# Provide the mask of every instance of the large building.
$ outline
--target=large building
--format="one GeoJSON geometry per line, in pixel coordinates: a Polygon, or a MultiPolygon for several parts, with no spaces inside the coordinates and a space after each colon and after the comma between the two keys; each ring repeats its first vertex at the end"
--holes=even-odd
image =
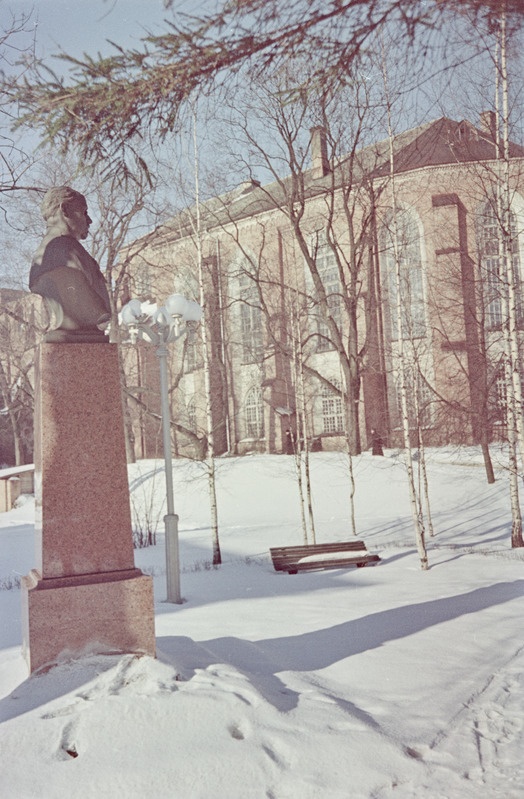
{"type": "MultiPolygon", "coordinates": [[[[311,168],[266,185],[253,181],[200,205],[198,228],[196,208],[189,208],[161,228],[132,265],[127,295],[160,302],[173,291],[204,302],[205,318],[199,330],[190,332],[184,343],[172,346],[171,399],[177,452],[202,454],[210,430],[216,452],[287,452],[305,438],[317,449],[351,448],[355,453],[378,439],[389,445],[400,444],[399,361],[401,357],[414,442],[421,435],[426,443],[475,442],[503,435],[504,379],[501,369],[502,329],[506,312],[504,254],[509,249],[517,299],[517,317],[524,321],[519,289],[524,263],[524,148],[511,144],[506,161],[497,156],[493,112],[485,112],[478,125],[443,118],[357,151],[333,163],[328,157],[325,134],[321,127],[311,130],[311,168]]],[[[150,348],[143,346],[125,348],[137,456],[155,455],[159,442],[157,366],[150,348]]]]}

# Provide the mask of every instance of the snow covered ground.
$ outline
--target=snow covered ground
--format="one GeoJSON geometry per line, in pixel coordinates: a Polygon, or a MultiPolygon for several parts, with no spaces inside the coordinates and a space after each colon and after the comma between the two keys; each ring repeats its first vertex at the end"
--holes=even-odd
{"type": "MultiPolygon", "coordinates": [[[[164,542],[136,552],[137,564],[155,578],[157,659],[99,655],[57,665],[47,673],[29,678],[20,651],[20,595],[16,578],[33,568],[33,502],[0,516],[0,774],[0,795],[6,799],[122,799],[361,799],[393,797],[420,799],[520,799],[524,794],[524,551],[510,549],[510,516],[507,483],[502,469],[497,470],[497,482],[489,487],[475,450],[430,450],[430,486],[435,536],[429,541],[430,571],[422,572],[414,544],[404,470],[400,458],[390,450],[383,459],[366,454],[355,460],[357,533],[382,560],[376,567],[341,569],[291,575],[274,572],[268,555],[269,546],[303,543],[293,459],[282,456],[256,456],[219,461],[219,503],[223,565],[213,570],[205,478],[198,464],[175,461],[175,499],[180,517],[183,605],[165,603],[164,542]]],[[[347,469],[342,454],[315,453],[312,468],[318,542],[350,539],[347,469]]],[[[152,487],[162,496],[163,476],[151,461],[130,467],[134,501],[143,506],[152,487]]]]}

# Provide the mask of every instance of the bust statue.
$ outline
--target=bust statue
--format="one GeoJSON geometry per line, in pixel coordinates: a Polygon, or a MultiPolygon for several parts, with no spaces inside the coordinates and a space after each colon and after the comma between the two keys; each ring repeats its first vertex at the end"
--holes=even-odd
{"type": "Polygon", "coordinates": [[[44,342],[87,343],[100,343],[109,342],[104,330],[110,318],[110,304],[106,283],[97,262],[90,256],[79,240],[87,238],[91,221],[84,195],[66,186],[52,188],[46,192],[41,206],[42,214],[47,224],[47,231],[33,258],[29,279],[30,291],[42,296],[51,317],[51,323],[43,338],[44,342]]]}

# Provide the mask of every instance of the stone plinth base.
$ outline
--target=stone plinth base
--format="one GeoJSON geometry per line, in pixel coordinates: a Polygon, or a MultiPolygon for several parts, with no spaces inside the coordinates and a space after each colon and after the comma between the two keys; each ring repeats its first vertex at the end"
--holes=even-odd
{"type": "Polygon", "coordinates": [[[120,653],[155,654],[153,580],[135,568],[117,346],[104,343],[42,343],[37,360],[35,426],[36,567],[22,582],[23,648],[31,672],[68,657],[78,657],[84,654],[120,653]]]}
{"type": "Polygon", "coordinates": [[[23,649],[31,673],[64,658],[89,654],[132,653],[155,656],[154,612],[152,578],[144,575],[137,568],[121,572],[112,572],[42,580],[39,571],[34,570],[22,580],[23,649]]]}
{"type": "Polygon", "coordinates": [[[128,481],[124,437],[124,428],[117,346],[112,344],[91,344],[47,343],[40,345],[36,382],[35,433],[36,507],[37,568],[44,579],[126,570],[134,567],[134,558],[128,481]]]}

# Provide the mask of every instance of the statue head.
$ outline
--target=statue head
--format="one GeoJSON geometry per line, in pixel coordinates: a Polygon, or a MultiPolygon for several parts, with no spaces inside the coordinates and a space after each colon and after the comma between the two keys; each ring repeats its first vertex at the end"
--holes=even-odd
{"type": "Polygon", "coordinates": [[[107,341],[103,328],[107,327],[111,311],[110,300],[104,278],[97,263],[78,241],[87,237],[90,223],[85,196],[65,185],[49,189],[44,196],[41,210],[48,227],[47,232],[34,257],[29,277],[29,290],[42,296],[50,314],[50,326],[44,336],[44,342],[98,343],[107,341]]]}
{"type": "Polygon", "coordinates": [[[49,189],[44,196],[41,208],[42,214],[47,223],[49,229],[57,229],[64,233],[68,233],[79,240],[87,238],[89,227],[92,221],[89,217],[85,198],[82,194],[67,186],[60,186],[49,189]]]}

